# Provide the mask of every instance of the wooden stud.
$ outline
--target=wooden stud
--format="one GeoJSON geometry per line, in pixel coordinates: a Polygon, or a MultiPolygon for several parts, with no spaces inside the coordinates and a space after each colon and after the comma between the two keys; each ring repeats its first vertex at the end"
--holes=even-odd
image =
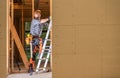
{"type": "Polygon", "coordinates": [[[50,0],[50,15],[52,18],[52,0],[50,0]]]}
{"type": "Polygon", "coordinates": [[[24,14],[23,10],[24,8],[24,4],[22,4],[22,43],[24,47],[24,39],[25,41],[24,36],[24,14]]]}
{"type": "MultiPolygon", "coordinates": [[[[11,38],[12,42],[11,49],[12,47],[11,56],[11,60],[12,72],[14,69],[14,40],[13,35],[11,38]]],[[[11,15],[13,23],[14,23],[14,5],[13,0],[11,0],[11,15]]]]}
{"type": "Polygon", "coordinates": [[[34,17],[34,0],[32,0],[32,20],[34,17]]]}
{"type": "MultiPolygon", "coordinates": [[[[50,68],[52,71],[52,53],[51,51],[51,55],[50,58],[51,56],[50,61],[50,68]]],[[[52,30],[51,28],[50,35],[51,43],[52,45],[52,30]]]]}
{"type": "MultiPolygon", "coordinates": [[[[14,9],[22,9],[22,5],[16,4],[14,4],[14,9]]],[[[29,5],[25,5],[27,6],[23,9],[30,10],[31,10],[31,6],[30,8],[31,4],[30,3],[30,7],[29,5]]]]}
{"type": "MultiPolygon", "coordinates": [[[[50,15],[52,19],[52,0],[50,0],[50,15]]],[[[50,65],[51,71],[52,69],[52,51],[51,54],[50,65]]],[[[51,45],[52,43],[52,27],[50,33],[51,45]]]]}
{"type": "MultiPolygon", "coordinates": [[[[10,42],[10,21],[8,19],[8,50],[9,48],[8,55],[8,74],[11,73],[11,66],[10,62],[11,60],[10,55],[11,51],[10,42]]],[[[8,2],[8,15],[10,15],[10,0],[8,2]]]]}

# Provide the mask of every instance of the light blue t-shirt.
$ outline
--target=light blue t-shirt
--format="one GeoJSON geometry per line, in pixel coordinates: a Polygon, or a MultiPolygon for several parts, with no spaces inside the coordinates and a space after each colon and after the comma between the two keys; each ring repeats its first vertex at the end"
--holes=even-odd
{"type": "Polygon", "coordinates": [[[30,34],[33,36],[39,36],[40,38],[42,31],[42,26],[40,22],[40,20],[34,19],[33,19],[31,23],[30,34]]]}

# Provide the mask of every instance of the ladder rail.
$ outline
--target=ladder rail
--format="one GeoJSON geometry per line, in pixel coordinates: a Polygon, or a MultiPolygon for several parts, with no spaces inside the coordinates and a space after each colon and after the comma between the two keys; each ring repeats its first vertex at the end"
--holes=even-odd
{"type": "Polygon", "coordinates": [[[32,42],[30,42],[30,49],[31,59],[33,57],[32,48],[32,42]]]}
{"type": "MultiPolygon", "coordinates": [[[[49,51],[46,58],[47,58],[45,61],[45,62],[44,66],[43,71],[45,71],[45,69],[47,66],[48,61],[50,56],[50,51],[52,50],[49,50],[49,51]]],[[[52,49],[52,44],[50,44],[50,49],[52,49]]]]}

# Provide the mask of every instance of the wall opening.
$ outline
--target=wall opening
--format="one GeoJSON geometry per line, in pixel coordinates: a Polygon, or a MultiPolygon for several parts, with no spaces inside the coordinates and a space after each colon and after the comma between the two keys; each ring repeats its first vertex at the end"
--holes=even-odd
{"type": "MultiPolygon", "coordinates": [[[[33,19],[34,15],[34,11],[39,9],[40,11],[41,9],[41,19],[45,19],[49,18],[49,20],[42,24],[42,33],[40,37],[41,39],[42,37],[42,50],[40,51],[44,52],[44,53],[41,60],[40,57],[42,54],[39,53],[40,49],[40,45],[36,48],[36,55],[34,64],[32,63],[34,65],[33,68],[33,75],[36,71],[38,74],[42,72],[47,72],[51,73],[48,75],[51,76],[50,78],[52,77],[52,73],[51,72],[52,68],[51,64],[52,60],[51,61],[52,54],[51,56],[52,47],[50,50],[50,46],[52,43],[52,39],[51,35],[52,31],[51,30],[53,29],[49,29],[49,27],[51,23],[51,10],[49,9],[53,8],[51,6],[51,0],[10,0],[9,11],[10,20],[10,24],[9,29],[10,27],[9,40],[10,44],[9,48],[10,48],[8,61],[9,63],[9,69],[8,73],[10,74],[15,73],[23,73],[30,74],[30,70],[29,72],[31,62],[30,61],[31,58],[33,58],[33,50],[32,53],[32,57],[31,54],[31,49],[30,44],[28,44],[27,45],[26,40],[30,34],[31,22],[33,19]],[[50,30],[49,33],[48,37],[48,41],[45,39],[47,34],[48,30],[50,30]],[[43,49],[44,45],[46,50],[43,49]],[[37,63],[40,61],[40,64],[37,63]],[[39,68],[39,69],[36,68],[40,67],[39,68]],[[42,69],[46,68],[45,69],[45,70],[42,69]],[[50,55],[47,54],[49,53],[50,55]],[[44,64],[47,63],[46,65],[44,64]],[[46,45],[45,43],[46,41],[46,45]]],[[[47,76],[46,74],[45,78],[47,76]]],[[[40,44],[40,42],[38,43],[40,44]]],[[[9,76],[7,77],[9,78],[9,76]]]]}

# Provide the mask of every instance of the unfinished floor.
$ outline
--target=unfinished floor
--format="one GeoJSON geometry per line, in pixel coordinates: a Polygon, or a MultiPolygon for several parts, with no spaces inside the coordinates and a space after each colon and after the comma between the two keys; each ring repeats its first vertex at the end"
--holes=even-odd
{"type": "Polygon", "coordinates": [[[8,75],[8,77],[6,78],[52,78],[52,73],[50,72],[46,72],[48,73],[36,73],[38,74],[34,73],[32,74],[34,75],[30,76],[29,73],[24,73],[12,74],[8,75]]]}

